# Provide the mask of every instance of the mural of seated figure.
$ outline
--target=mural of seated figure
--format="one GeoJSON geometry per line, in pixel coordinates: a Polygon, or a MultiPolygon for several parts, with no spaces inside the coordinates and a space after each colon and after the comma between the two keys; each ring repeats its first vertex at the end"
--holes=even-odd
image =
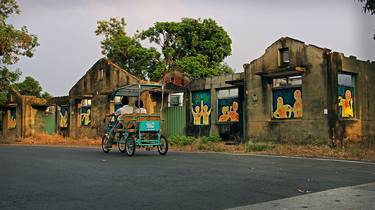
{"type": "Polygon", "coordinates": [[[229,111],[229,107],[227,106],[223,106],[222,109],[222,116],[221,114],[218,121],[221,122],[226,122],[228,121],[230,117],[228,111],[229,111]]]}
{"type": "Polygon", "coordinates": [[[277,119],[284,119],[291,118],[291,116],[293,109],[289,104],[284,104],[283,98],[279,96],[277,99],[277,107],[274,113],[273,112],[273,117],[277,119]]]}

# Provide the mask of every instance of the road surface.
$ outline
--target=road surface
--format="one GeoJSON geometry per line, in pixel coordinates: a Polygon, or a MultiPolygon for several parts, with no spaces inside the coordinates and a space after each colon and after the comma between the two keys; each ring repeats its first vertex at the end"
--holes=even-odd
{"type": "Polygon", "coordinates": [[[165,156],[159,156],[157,151],[136,151],[135,156],[129,157],[115,150],[106,155],[98,148],[0,145],[0,209],[158,209],[221,209],[251,206],[256,204],[299,196],[304,196],[327,190],[370,183],[375,182],[375,164],[358,162],[262,156],[246,155],[236,155],[217,153],[192,153],[170,152],[165,156]]]}

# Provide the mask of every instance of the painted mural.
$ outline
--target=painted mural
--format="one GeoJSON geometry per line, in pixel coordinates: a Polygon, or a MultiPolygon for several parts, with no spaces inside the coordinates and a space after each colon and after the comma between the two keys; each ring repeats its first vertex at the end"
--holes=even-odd
{"type": "Polygon", "coordinates": [[[13,107],[9,109],[8,112],[8,129],[12,129],[16,128],[16,112],[17,108],[15,107],[13,107]]]}
{"type": "Polygon", "coordinates": [[[81,125],[87,126],[91,125],[91,107],[82,107],[81,110],[81,125]]]}
{"type": "Polygon", "coordinates": [[[61,107],[60,105],[59,120],[59,127],[62,128],[67,128],[68,126],[69,115],[68,113],[69,109],[68,111],[69,106],[67,105],[62,105],[61,107]]]}
{"type": "Polygon", "coordinates": [[[197,92],[192,92],[192,112],[193,124],[196,125],[209,125],[210,121],[211,107],[211,98],[210,91],[201,91],[197,92]]]}
{"type": "Polygon", "coordinates": [[[272,117],[275,119],[285,119],[302,118],[303,114],[303,108],[302,110],[303,105],[302,98],[302,91],[300,87],[296,88],[292,88],[284,89],[273,90],[273,113],[272,117]]]}
{"type": "Polygon", "coordinates": [[[227,98],[223,99],[218,99],[218,122],[221,123],[239,122],[239,115],[238,110],[239,112],[239,107],[238,98],[227,98]]]}
{"type": "Polygon", "coordinates": [[[338,100],[339,112],[339,116],[342,118],[353,118],[354,116],[354,88],[352,87],[348,87],[339,85],[338,88],[338,100]]]}

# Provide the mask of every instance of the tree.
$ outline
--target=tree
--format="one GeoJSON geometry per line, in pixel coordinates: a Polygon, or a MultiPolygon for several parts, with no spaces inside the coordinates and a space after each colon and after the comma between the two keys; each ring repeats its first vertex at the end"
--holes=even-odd
{"type": "Polygon", "coordinates": [[[0,106],[5,104],[7,99],[7,94],[9,87],[17,81],[18,81],[19,77],[20,77],[21,73],[19,70],[11,71],[7,68],[5,67],[4,66],[2,70],[0,70],[0,106]]]}
{"type": "Polygon", "coordinates": [[[4,104],[5,102],[9,87],[16,82],[21,74],[22,73],[18,70],[11,71],[7,66],[17,63],[20,57],[21,56],[32,57],[35,49],[39,44],[36,36],[28,33],[26,26],[21,27],[21,29],[17,29],[12,25],[7,23],[6,21],[9,16],[13,14],[19,14],[20,12],[18,4],[15,0],[0,0],[0,76],[0,106],[4,104]]]}
{"type": "Polygon", "coordinates": [[[232,42],[227,32],[212,19],[204,19],[203,21],[200,19],[184,18],[179,22],[156,22],[153,26],[137,35],[143,40],[147,39],[152,43],[154,43],[160,46],[164,59],[165,66],[167,71],[171,70],[175,68],[180,69],[194,77],[202,77],[220,75],[226,73],[234,73],[228,68],[222,68],[225,66],[222,63],[225,58],[231,54],[231,44],[232,42]]]}
{"type": "Polygon", "coordinates": [[[41,97],[42,88],[41,87],[39,82],[32,77],[31,76],[27,76],[24,81],[15,85],[16,89],[21,93],[19,94],[26,95],[40,97],[41,97]]]}
{"type": "Polygon", "coordinates": [[[375,13],[375,0],[358,0],[362,3],[366,3],[365,4],[363,7],[363,12],[366,13],[368,12],[372,14],[370,15],[374,15],[375,13]]]}
{"type": "MultiPolygon", "coordinates": [[[[363,7],[363,12],[366,13],[371,13],[369,14],[374,15],[375,13],[375,0],[358,0],[362,3],[365,3],[363,7]]],[[[375,35],[374,33],[373,38],[375,41],[375,35]]]]}
{"type": "Polygon", "coordinates": [[[108,21],[99,21],[95,33],[97,36],[101,35],[105,37],[101,42],[102,54],[127,71],[136,76],[143,79],[147,79],[156,80],[161,77],[164,68],[163,64],[160,60],[160,53],[154,48],[143,48],[137,37],[131,37],[126,34],[125,29],[126,24],[124,19],[109,18],[111,19],[108,21]]]}
{"type": "Polygon", "coordinates": [[[41,94],[41,98],[47,99],[47,100],[53,97],[52,95],[45,91],[44,91],[42,95],[41,94]]]}

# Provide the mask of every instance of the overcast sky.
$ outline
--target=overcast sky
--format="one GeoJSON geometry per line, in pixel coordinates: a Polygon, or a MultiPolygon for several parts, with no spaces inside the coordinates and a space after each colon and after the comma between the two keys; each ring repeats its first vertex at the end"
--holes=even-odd
{"type": "Polygon", "coordinates": [[[227,31],[232,40],[232,54],[225,61],[239,72],[243,71],[242,65],[262,56],[266,48],[281,37],[288,36],[303,41],[307,44],[312,44],[344,53],[346,56],[353,55],[362,60],[375,60],[375,42],[372,38],[375,27],[375,16],[362,13],[362,4],[355,0],[333,0],[329,1],[321,0],[310,1],[296,0],[271,0],[267,1],[235,0],[133,0],[17,0],[21,8],[21,14],[10,17],[9,22],[19,27],[25,25],[29,28],[29,32],[38,36],[40,44],[33,58],[22,58],[16,66],[20,68],[24,76],[31,76],[39,80],[43,88],[55,96],[67,95],[69,90],[102,55],[100,51],[100,37],[96,37],[94,33],[98,20],[106,20],[112,17],[124,17],[127,23],[126,30],[128,34],[133,35],[136,30],[144,30],[151,26],[158,21],[179,21],[182,17],[201,18],[212,18],[227,31]]]}

